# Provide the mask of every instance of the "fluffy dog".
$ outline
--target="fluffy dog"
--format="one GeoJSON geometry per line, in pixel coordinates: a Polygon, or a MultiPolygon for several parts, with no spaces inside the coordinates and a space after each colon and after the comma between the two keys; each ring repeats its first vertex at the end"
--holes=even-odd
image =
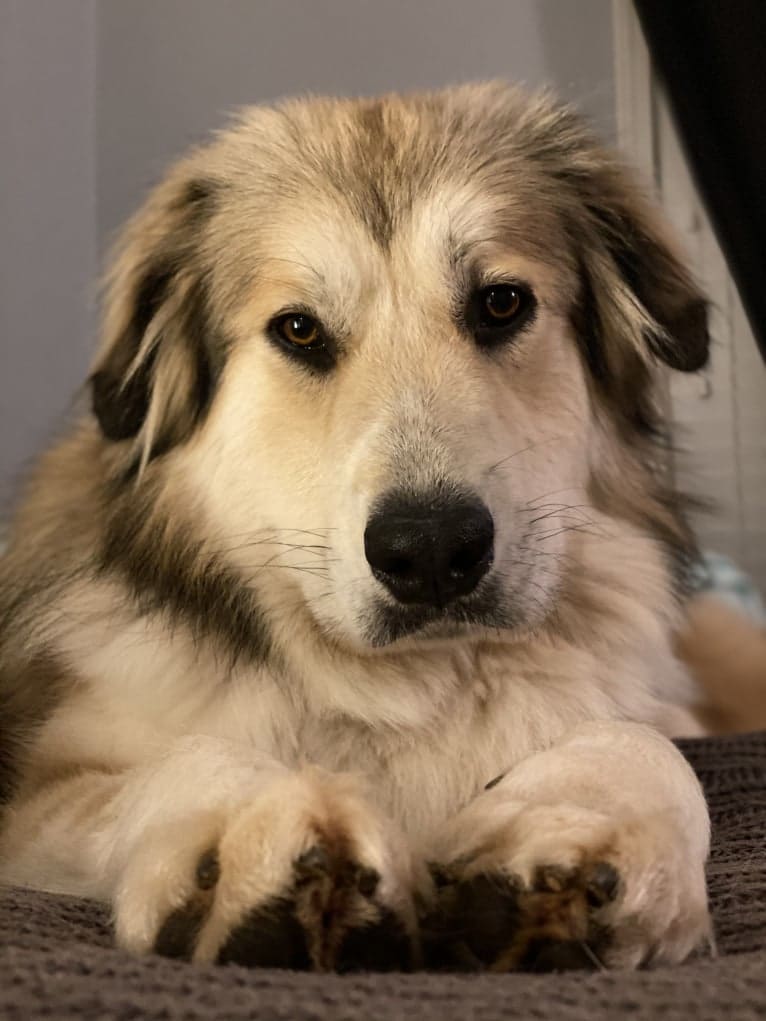
{"type": "Polygon", "coordinates": [[[111,901],[121,946],[199,960],[336,970],[426,965],[504,969],[678,962],[711,939],[704,871],[709,839],[707,809],[696,778],[667,736],[697,732],[694,686],[673,649],[695,545],[666,472],[655,389],[659,368],[698,371],[708,358],[705,303],[631,178],[570,110],[497,84],[380,100],[292,102],[253,110],[173,169],[124,232],[110,275],[102,346],[90,378],[92,408],[40,462],[18,513],[0,584],[3,827],[0,848],[2,880],[111,901]]]}

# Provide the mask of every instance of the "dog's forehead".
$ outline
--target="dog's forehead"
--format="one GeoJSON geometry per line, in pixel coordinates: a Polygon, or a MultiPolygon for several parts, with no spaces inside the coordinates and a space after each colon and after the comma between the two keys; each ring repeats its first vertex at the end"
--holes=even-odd
{"type": "Polygon", "coordinates": [[[257,107],[227,139],[222,155],[229,166],[240,165],[244,189],[262,188],[271,199],[334,201],[338,215],[343,207],[380,247],[386,247],[424,202],[449,204],[450,193],[471,208],[462,219],[454,207],[450,210],[454,223],[469,222],[491,194],[496,203],[502,200],[518,217],[551,212],[551,193],[542,185],[547,173],[532,131],[531,101],[512,90],[482,89],[450,89],[436,95],[336,101],[319,99],[288,102],[278,109],[257,107]]]}
{"type": "Polygon", "coordinates": [[[429,180],[408,175],[407,162],[402,158],[396,180],[387,180],[383,173],[376,192],[369,192],[371,167],[361,162],[357,168],[345,167],[346,188],[336,187],[325,166],[317,165],[291,190],[289,199],[274,203],[258,232],[259,259],[272,282],[280,282],[305,294],[308,302],[314,295],[323,305],[355,302],[361,289],[400,289],[407,285],[443,291],[458,279],[487,275],[511,262],[530,260],[559,268],[566,259],[563,229],[550,207],[537,206],[522,175],[509,175],[503,186],[491,174],[468,180],[460,167],[446,168],[429,180]],[[371,213],[365,202],[375,206],[371,213]]]}
{"type": "Polygon", "coordinates": [[[265,312],[292,305],[304,306],[330,318],[339,329],[353,329],[365,307],[371,313],[417,306],[450,313],[452,296],[493,278],[519,279],[545,287],[550,300],[565,287],[568,276],[560,248],[530,228],[528,217],[514,217],[511,206],[464,184],[446,183],[415,198],[385,246],[369,232],[368,226],[337,194],[315,194],[304,203],[294,202],[277,217],[278,228],[268,231],[268,244],[260,244],[259,270],[254,277],[254,291],[265,312]]]}

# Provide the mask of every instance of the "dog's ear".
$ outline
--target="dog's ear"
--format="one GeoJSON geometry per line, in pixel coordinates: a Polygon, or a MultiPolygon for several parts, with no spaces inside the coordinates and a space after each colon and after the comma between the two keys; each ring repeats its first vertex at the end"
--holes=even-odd
{"type": "Polygon", "coordinates": [[[620,345],[648,364],[654,358],[679,371],[694,372],[705,366],[708,357],[707,304],[681,258],[659,214],[629,170],[599,142],[586,123],[573,109],[559,104],[544,94],[531,106],[515,134],[517,146],[522,146],[544,170],[544,186],[549,189],[550,203],[560,209],[582,276],[581,312],[591,318],[593,330],[601,334],[601,358],[608,364],[620,345]]]}
{"type": "Polygon", "coordinates": [[[216,334],[200,250],[200,238],[214,209],[215,187],[209,182],[176,175],[159,187],[124,232],[116,250],[107,286],[103,344],[90,379],[93,410],[104,436],[111,441],[131,441],[140,449],[142,462],[164,452],[187,437],[203,415],[211,399],[223,349],[216,334]]]}
{"type": "Polygon", "coordinates": [[[586,261],[586,272],[590,274],[589,286],[596,292],[597,308],[602,318],[623,321],[624,325],[632,326],[633,339],[653,356],[675,370],[686,372],[696,372],[707,364],[709,349],[707,303],[678,254],[658,215],[619,168],[611,167],[605,179],[596,174],[595,187],[588,200],[588,210],[599,240],[596,257],[586,261]]]}

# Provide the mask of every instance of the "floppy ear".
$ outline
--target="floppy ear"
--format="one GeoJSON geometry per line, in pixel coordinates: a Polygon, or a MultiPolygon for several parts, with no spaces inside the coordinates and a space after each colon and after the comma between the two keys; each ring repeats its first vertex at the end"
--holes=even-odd
{"type": "Polygon", "coordinates": [[[118,246],[108,281],[103,344],[91,376],[92,408],[104,436],[111,441],[132,441],[140,449],[142,464],[186,439],[209,406],[222,357],[222,345],[216,336],[198,240],[212,212],[215,195],[211,183],[174,177],[162,184],[126,229],[118,246]]]}
{"type": "Polygon", "coordinates": [[[575,309],[576,326],[592,368],[606,380],[619,382],[620,371],[637,367],[638,374],[649,375],[652,360],[658,360],[677,370],[693,373],[706,365],[709,345],[706,302],[680,257],[657,211],[622,163],[600,143],[578,113],[543,94],[532,104],[515,133],[515,146],[523,146],[544,169],[551,203],[559,208],[580,267],[581,285],[580,301],[575,309]]]}
{"type": "Polygon", "coordinates": [[[627,180],[620,182],[618,170],[608,186],[590,200],[590,211],[611,267],[597,259],[591,269],[591,286],[597,288],[600,283],[611,289],[609,294],[600,296],[599,304],[603,310],[611,297],[612,317],[616,313],[615,305],[622,305],[620,318],[631,318],[640,331],[640,341],[653,356],[675,370],[693,372],[703,368],[708,360],[709,340],[707,325],[707,303],[674,248],[657,214],[627,180]]]}

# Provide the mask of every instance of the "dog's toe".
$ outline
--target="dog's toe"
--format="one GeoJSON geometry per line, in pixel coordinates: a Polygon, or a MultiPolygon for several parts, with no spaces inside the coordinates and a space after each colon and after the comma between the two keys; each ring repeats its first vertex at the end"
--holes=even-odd
{"type": "MultiPolygon", "coordinates": [[[[217,963],[256,967],[349,971],[364,970],[408,970],[413,964],[414,943],[411,932],[399,914],[379,897],[381,877],[377,870],[354,860],[342,852],[320,842],[298,856],[293,864],[291,880],[279,894],[239,914],[238,921],[225,932],[215,956],[217,963]]],[[[216,928],[215,915],[217,890],[227,882],[216,849],[206,851],[198,860],[195,871],[195,889],[184,905],[171,911],[160,926],[154,945],[155,952],[167,957],[192,960],[195,956],[205,926],[216,928]]],[[[232,889],[224,896],[232,898],[232,889]]]]}
{"type": "Polygon", "coordinates": [[[475,874],[467,879],[443,882],[438,891],[436,907],[424,920],[424,944],[429,965],[438,968],[502,971],[511,970],[542,971],[597,968],[600,964],[599,954],[609,939],[608,928],[599,922],[598,912],[616,896],[620,881],[616,869],[607,863],[597,862],[574,869],[566,869],[553,865],[540,866],[535,872],[531,884],[526,885],[517,877],[498,872],[475,874]]]}
{"type": "Polygon", "coordinates": [[[154,951],[163,956],[187,960],[193,957],[199,936],[212,908],[215,887],[220,877],[220,869],[217,850],[213,848],[203,853],[198,860],[195,871],[195,884],[193,892],[185,904],[171,911],[161,924],[154,943],[154,951]]]}

